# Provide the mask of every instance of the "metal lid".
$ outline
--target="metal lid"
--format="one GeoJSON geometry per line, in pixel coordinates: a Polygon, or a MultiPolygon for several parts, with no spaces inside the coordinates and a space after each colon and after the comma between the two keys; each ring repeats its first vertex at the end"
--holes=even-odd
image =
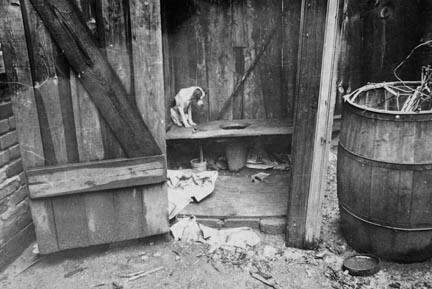
{"type": "Polygon", "coordinates": [[[370,276],[376,274],[380,269],[380,259],[374,255],[366,254],[360,254],[358,255],[354,255],[346,258],[343,263],[342,267],[344,271],[348,270],[349,274],[355,276],[370,276]]]}

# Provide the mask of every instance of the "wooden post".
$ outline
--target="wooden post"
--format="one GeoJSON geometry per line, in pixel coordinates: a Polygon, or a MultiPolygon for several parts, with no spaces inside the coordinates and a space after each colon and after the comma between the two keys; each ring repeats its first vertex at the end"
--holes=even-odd
{"type": "Polygon", "coordinates": [[[335,68],[337,24],[339,1],[327,1],[309,0],[303,0],[301,16],[297,82],[297,86],[293,141],[293,157],[292,184],[288,203],[286,244],[290,246],[311,248],[315,246],[319,239],[321,223],[321,197],[324,190],[327,167],[328,148],[331,141],[331,137],[335,96],[335,83],[333,75],[335,68]]]}

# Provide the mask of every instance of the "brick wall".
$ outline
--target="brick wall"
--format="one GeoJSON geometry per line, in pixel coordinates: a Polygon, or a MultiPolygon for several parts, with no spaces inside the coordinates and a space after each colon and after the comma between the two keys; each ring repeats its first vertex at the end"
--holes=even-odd
{"type": "Polygon", "coordinates": [[[15,121],[10,101],[0,102],[0,271],[23,251],[34,239],[34,231],[29,207],[28,190],[22,164],[16,129],[15,121]]]}

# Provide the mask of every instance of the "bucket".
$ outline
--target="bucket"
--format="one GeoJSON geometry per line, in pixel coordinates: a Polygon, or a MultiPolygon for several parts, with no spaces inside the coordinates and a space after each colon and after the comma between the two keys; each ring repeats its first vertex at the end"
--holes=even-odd
{"type": "Polygon", "coordinates": [[[194,159],[193,159],[190,161],[192,170],[196,172],[202,172],[207,170],[207,163],[206,161],[200,162],[200,159],[198,158],[194,159]]]}
{"type": "Polygon", "coordinates": [[[342,232],[349,245],[357,251],[375,254],[382,258],[404,262],[421,261],[432,257],[432,112],[402,112],[398,109],[404,100],[392,98],[391,91],[406,89],[405,85],[418,86],[419,82],[407,82],[403,84],[395,82],[364,86],[352,94],[344,97],[342,125],[338,150],[337,185],[342,232]],[[390,93],[387,86],[392,86],[390,93]]]}
{"type": "Polygon", "coordinates": [[[225,153],[229,170],[232,171],[238,171],[244,167],[246,163],[247,157],[247,153],[248,151],[246,142],[239,140],[234,140],[227,143],[225,149],[225,153]]]}

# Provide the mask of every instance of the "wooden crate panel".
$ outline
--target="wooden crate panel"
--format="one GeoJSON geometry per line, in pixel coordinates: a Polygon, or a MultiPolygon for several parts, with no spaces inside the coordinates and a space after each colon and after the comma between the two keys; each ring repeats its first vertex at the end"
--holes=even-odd
{"type": "Polygon", "coordinates": [[[59,166],[31,169],[27,172],[30,194],[31,198],[38,198],[60,196],[64,195],[118,188],[130,187],[161,182],[165,181],[165,161],[164,156],[135,158],[131,159],[120,159],[63,165],[59,166]]]}
{"type": "Polygon", "coordinates": [[[40,250],[43,254],[71,248],[107,243],[168,232],[167,195],[164,183],[166,167],[165,151],[164,104],[160,11],[158,0],[145,1],[141,0],[126,1],[120,0],[101,2],[77,0],[65,1],[23,0],[20,6],[5,4],[0,6],[0,19],[5,28],[0,31],[6,57],[5,62],[9,80],[25,84],[26,90],[19,86],[10,87],[15,92],[14,107],[24,163],[30,182],[32,214],[40,250]],[[57,26],[59,17],[63,19],[62,25],[57,26]],[[80,16],[72,3],[79,9],[80,16]],[[62,9],[48,9],[48,6],[62,9]]]}

